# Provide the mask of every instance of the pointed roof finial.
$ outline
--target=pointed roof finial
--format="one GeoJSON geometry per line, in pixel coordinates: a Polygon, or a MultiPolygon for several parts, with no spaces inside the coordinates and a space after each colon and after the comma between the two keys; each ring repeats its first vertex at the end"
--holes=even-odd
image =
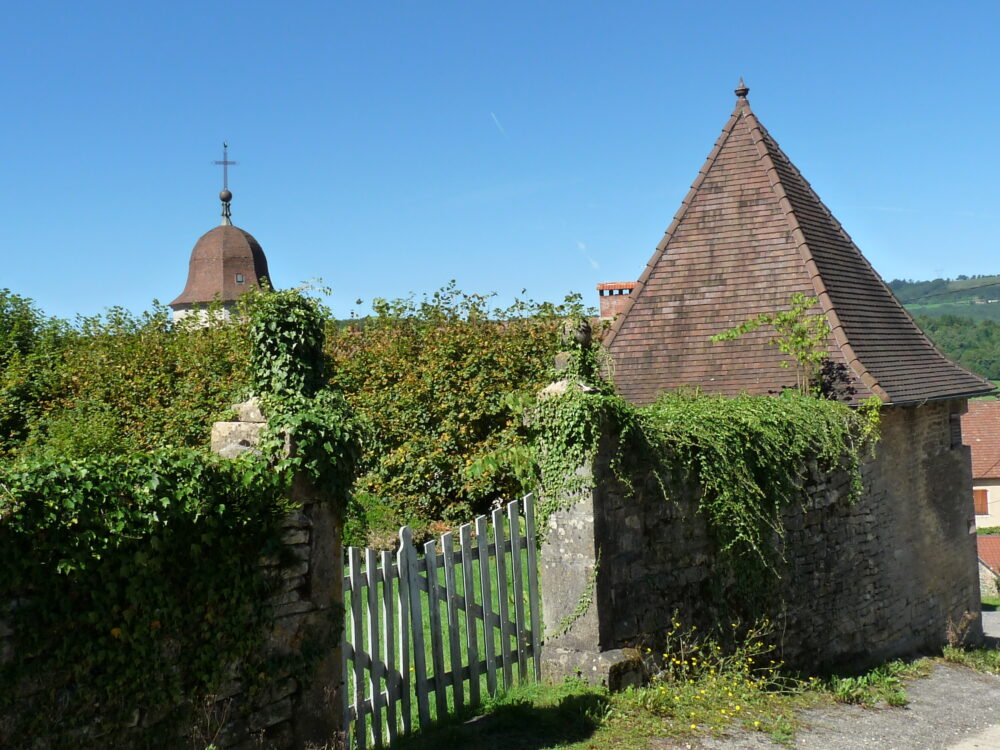
{"type": "Polygon", "coordinates": [[[220,191],[219,197],[222,202],[222,220],[219,225],[228,226],[232,226],[230,204],[232,197],[232,193],[227,189],[220,191]]]}
{"type": "Polygon", "coordinates": [[[738,87],[734,91],[738,98],[742,99],[746,98],[749,92],[749,88],[745,85],[742,75],[739,80],[738,87]]]}
{"type": "Polygon", "coordinates": [[[222,218],[221,225],[228,226],[232,226],[231,218],[230,203],[232,199],[232,194],[228,188],[228,166],[237,164],[237,162],[228,160],[228,142],[223,142],[224,149],[223,160],[214,162],[214,164],[223,166],[224,185],[223,189],[220,193],[220,198],[222,202],[222,218]]]}

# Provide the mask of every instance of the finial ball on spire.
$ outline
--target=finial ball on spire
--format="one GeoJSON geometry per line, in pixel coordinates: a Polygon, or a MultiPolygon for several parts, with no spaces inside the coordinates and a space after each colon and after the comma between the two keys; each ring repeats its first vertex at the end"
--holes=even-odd
{"type": "Polygon", "coordinates": [[[222,202],[229,203],[232,199],[232,193],[228,189],[224,189],[220,192],[219,196],[222,202]]]}
{"type": "Polygon", "coordinates": [[[741,75],[738,86],[733,92],[740,98],[745,98],[749,92],[749,88],[745,84],[743,79],[741,75]]]}

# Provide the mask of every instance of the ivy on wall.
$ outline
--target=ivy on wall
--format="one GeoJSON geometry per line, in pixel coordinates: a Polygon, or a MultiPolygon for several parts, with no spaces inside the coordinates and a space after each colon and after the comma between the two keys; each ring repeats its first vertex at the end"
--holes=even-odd
{"type": "Polygon", "coordinates": [[[348,502],[360,457],[363,429],[340,392],[327,385],[324,313],[317,301],[293,290],[263,294],[252,309],[249,334],[251,346],[251,381],[268,421],[268,429],[262,440],[262,451],[283,471],[304,471],[325,497],[337,500],[342,509],[348,502]]]}
{"type": "Polygon", "coordinates": [[[230,462],[193,448],[158,448],[139,452],[126,434],[119,449],[72,459],[28,452],[0,464],[0,619],[12,627],[13,660],[0,666],[0,747],[28,746],[30,738],[48,737],[54,747],[106,746],[177,747],[177,736],[194,722],[193,707],[217,691],[225,679],[237,678],[252,692],[266,688],[272,674],[259,653],[272,607],[267,602],[273,583],[261,572],[261,559],[282,554],[278,521],[290,511],[289,490],[295,472],[303,470],[328,498],[345,502],[358,456],[357,426],[343,399],[323,387],[323,316],[315,303],[292,291],[260,295],[251,320],[233,322],[233,331],[250,326],[254,378],[270,421],[261,456],[248,454],[230,462]],[[286,452],[285,432],[291,435],[294,451],[286,452]]]}
{"type": "Polygon", "coordinates": [[[97,457],[67,461],[44,459],[5,467],[0,475],[0,570],[0,618],[13,627],[14,660],[0,669],[0,746],[27,746],[27,738],[51,736],[56,747],[80,747],[79,730],[93,731],[107,747],[124,735],[140,745],[171,747],[171,729],[190,721],[190,701],[216,691],[231,664],[252,654],[262,641],[267,586],[258,569],[260,557],[278,550],[275,521],[284,511],[286,479],[258,460],[223,461],[188,449],[122,457],[97,457]],[[151,728],[145,738],[128,725],[155,710],[162,713],[166,724],[151,728]]]}
{"type": "MultiPolygon", "coordinates": [[[[526,410],[526,420],[533,434],[543,494],[539,515],[544,519],[555,510],[572,505],[579,493],[593,488],[593,471],[580,471],[580,467],[592,467],[603,439],[611,451],[610,470],[630,488],[635,480],[652,487],[668,502],[672,487],[693,488],[699,514],[703,517],[720,554],[756,576],[762,570],[774,571],[783,530],[780,517],[784,509],[802,498],[802,488],[814,471],[821,475],[845,470],[851,480],[852,500],[861,495],[861,463],[877,442],[881,402],[873,398],[854,407],[788,390],[779,397],[742,395],[735,398],[702,394],[696,391],[666,393],[650,406],[636,407],[614,394],[594,376],[588,384],[579,372],[594,373],[593,366],[571,366],[569,385],[558,394],[542,398],[526,410]]],[[[583,362],[596,356],[589,345],[577,347],[572,359],[583,362]]]]}

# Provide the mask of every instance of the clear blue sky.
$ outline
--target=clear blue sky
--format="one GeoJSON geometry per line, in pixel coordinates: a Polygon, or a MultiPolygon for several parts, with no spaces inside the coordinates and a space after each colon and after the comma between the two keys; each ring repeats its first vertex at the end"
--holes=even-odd
{"type": "Polygon", "coordinates": [[[464,290],[557,300],[573,289],[594,303],[596,282],[637,278],[733,108],[736,81],[745,75],[754,110],[886,280],[998,272],[1000,55],[998,3],[864,2],[383,2],[95,2],[7,3],[0,31],[0,228],[4,258],[0,286],[31,297],[52,315],[92,314],[114,304],[137,310],[177,297],[185,282],[189,253],[198,237],[218,222],[221,142],[231,143],[234,223],[257,236],[268,256],[274,282],[282,287],[319,277],[335,291],[329,302],[341,317],[376,298],[432,291],[454,278],[464,290]]]}

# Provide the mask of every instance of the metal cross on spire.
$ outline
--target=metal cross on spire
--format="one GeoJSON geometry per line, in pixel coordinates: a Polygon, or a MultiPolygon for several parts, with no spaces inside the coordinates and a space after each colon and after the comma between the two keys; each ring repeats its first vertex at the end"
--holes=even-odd
{"type": "Polygon", "coordinates": [[[212,162],[216,165],[223,165],[224,183],[224,190],[228,190],[228,165],[237,165],[237,162],[228,160],[228,143],[224,141],[224,153],[223,160],[212,162]]]}

